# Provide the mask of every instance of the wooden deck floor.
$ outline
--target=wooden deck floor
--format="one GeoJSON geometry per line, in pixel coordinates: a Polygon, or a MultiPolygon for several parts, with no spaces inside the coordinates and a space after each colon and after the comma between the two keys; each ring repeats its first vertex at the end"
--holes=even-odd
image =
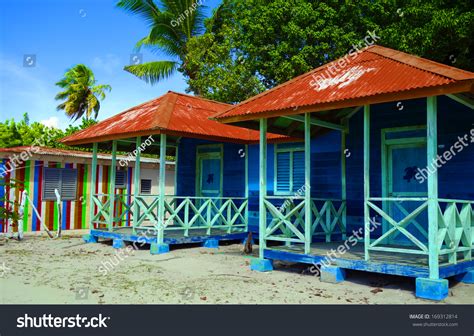
{"type": "MultiPolygon", "coordinates": [[[[343,242],[318,242],[320,243],[312,243],[310,255],[315,256],[332,256],[332,258],[338,258],[352,260],[365,260],[364,246],[363,243],[359,243],[342,254],[337,252],[337,248],[343,244],[343,242]],[[330,251],[336,251],[333,253],[330,251]]],[[[427,255],[421,255],[405,253],[384,252],[378,251],[370,251],[370,261],[377,262],[424,267],[428,267],[429,263],[427,255]]],[[[291,246],[280,246],[268,248],[269,249],[295,253],[304,254],[304,249],[302,245],[291,246]]],[[[440,266],[447,265],[448,263],[448,256],[440,256],[440,266]]]]}
{"type": "MultiPolygon", "coordinates": [[[[219,240],[232,240],[243,239],[247,236],[247,232],[240,228],[233,229],[230,233],[225,229],[220,229],[216,228],[211,230],[209,235],[206,229],[190,229],[187,236],[185,236],[185,230],[181,229],[177,230],[166,230],[164,234],[164,243],[171,244],[182,244],[203,242],[211,238],[219,240]]],[[[140,228],[134,234],[133,227],[118,227],[113,229],[111,232],[104,228],[91,230],[91,234],[95,236],[107,239],[121,239],[125,241],[139,241],[149,243],[155,243],[157,238],[157,230],[152,227],[148,229],[140,228]]]]}

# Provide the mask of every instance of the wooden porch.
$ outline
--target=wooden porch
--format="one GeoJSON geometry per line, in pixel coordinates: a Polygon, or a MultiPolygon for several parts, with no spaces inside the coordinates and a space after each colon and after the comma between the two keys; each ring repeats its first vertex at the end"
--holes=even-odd
{"type": "MultiPolygon", "coordinates": [[[[422,157],[426,161],[417,166],[429,165],[437,159],[438,149],[438,116],[437,97],[427,97],[426,102],[426,126],[413,126],[382,130],[382,173],[380,177],[382,191],[371,191],[371,151],[371,105],[364,105],[363,110],[363,192],[360,196],[363,206],[363,224],[358,233],[347,231],[347,209],[351,207],[346,198],[346,160],[344,154],[346,147],[347,119],[342,119],[340,124],[323,124],[308,113],[293,120],[299,120],[304,128],[305,180],[305,195],[268,196],[267,185],[267,145],[265,139],[268,119],[260,119],[261,142],[260,147],[260,261],[255,261],[253,269],[266,271],[272,268],[267,260],[279,260],[334,267],[341,269],[350,269],[437,280],[467,272],[474,267],[472,258],[474,213],[474,201],[439,197],[437,170],[426,175],[425,192],[414,180],[415,191],[400,192],[388,186],[393,177],[384,169],[393,162],[385,160],[385,147],[391,144],[395,149],[412,148],[424,149],[414,157],[422,157]],[[341,199],[313,198],[311,191],[311,155],[312,125],[341,130],[341,199]],[[284,242],[283,246],[267,246],[268,241],[284,242]],[[334,250],[338,251],[335,256],[330,257],[334,250]]],[[[359,111],[360,106],[352,110],[359,111]]],[[[353,114],[349,110],[349,119],[353,114]]]]}

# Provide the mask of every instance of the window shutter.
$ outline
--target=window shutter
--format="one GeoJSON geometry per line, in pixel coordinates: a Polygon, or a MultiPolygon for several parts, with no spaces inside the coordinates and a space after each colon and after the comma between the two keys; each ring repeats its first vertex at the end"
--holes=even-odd
{"type": "Polygon", "coordinates": [[[62,172],[61,187],[60,192],[61,196],[61,200],[67,200],[71,201],[77,199],[77,170],[75,169],[62,169],[61,172],[62,172]]]}
{"type": "Polygon", "coordinates": [[[61,170],[56,168],[44,168],[43,187],[43,201],[56,201],[55,190],[61,191],[61,170]]]}
{"type": "Polygon", "coordinates": [[[122,189],[126,188],[127,181],[127,177],[126,172],[127,171],[120,170],[116,171],[115,186],[116,189],[122,189]]]}
{"type": "Polygon", "coordinates": [[[276,161],[277,169],[276,174],[277,184],[276,188],[278,192],[290,192],[290,152],[283,152],[281,153],[277,153],[277,163],[276,161]]]}
{"type": "Polygon", "coordinates": [[[140,193],[143,194],[151,194],[152,180],[148,179],[143,179],[141,180],[140,193]]]}
{"type": "Polygon", "coordinates": [[[293,192],[297,192],[299,190],[304,186],[305,182],[305,177],[304,156],[304,151],[294,151],[293,154],[293,192]]]}

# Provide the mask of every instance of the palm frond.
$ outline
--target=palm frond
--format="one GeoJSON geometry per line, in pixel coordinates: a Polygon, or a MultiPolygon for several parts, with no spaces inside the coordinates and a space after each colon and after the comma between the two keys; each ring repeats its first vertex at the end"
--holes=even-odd
{"type": "Polygon", "coordinates": [[[159,16],[161,12],[154,2],[153,0],[121,0],[117,2],[116,6],[126,11],[139,16],[142,17],[149,27],[154,25],[155,19],[159,16]]]}
{"type": "Polygon", "coordinates": [[[178,64],[177,62],[169,61],[158,61],[154,62],[150,62],[142,64],[128,66],[124,68],[127,71],[150,84],[154,84],[159,81],[167,78],[177,70],[178,64]]]}

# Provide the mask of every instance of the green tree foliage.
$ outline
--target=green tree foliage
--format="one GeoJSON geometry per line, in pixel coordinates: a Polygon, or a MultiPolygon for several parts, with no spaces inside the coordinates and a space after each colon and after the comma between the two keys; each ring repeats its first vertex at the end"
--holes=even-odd
{"type": "Polygon", "coordinates": [[[105,92],[111,90],[111,85],[98,85],[93,73],[91,69],[82,64],[78,64],[67,70],[62,79],[55,84],[64,90],[56,95],[55,99],[63,102],[57,106],[57,111],[63,111],[74,121],[84,117],[88,119],[92,117],[97,118],[100,108],[100,100],[105,99],[105,92]]]}
{"type": "Polygon", "coordinates": [[[25,112],[23,119],[19,121],[12,119],[0,122],[0,148],[5,148],[21,146],[29,146],[35,144],[39,146],[57,148],[62,148],[66,149],[71,148],[58,142],[60,139],[97,123],[96,120],[83,118],[81,125],[77,126],[70,125],[65,131],[59,129],[48,127],[38,122],[29,123],[29,116],[25,112]]]}
{"type": "Polygon", "coordinates": [[[456,0],[423,2],[412,0],[384,1],[380,0],[367,1],[343,0],[318,1],[314,0],[223,0],[222,4],[206,22],[206,31],[203,35],[194,37],[188,44],[187,62],[192,68],[195,76],[187,81],[191,90],[201,92],[205,97],[231,103],[241,101],[259,92],[277,85],[344,55],[367,36],[369,30],[380,37],[378,44],[468,70],[474,70],[473,50],[474,22],[474,11],[469,0],[456,0]]]}
{"type": "Polygon", "coordinates": [[[125,70],[144,80],[149,83],[154,84],[178,71],[182,73],[188,78],[194,78],[194,74],[192,70],[186,62],[187,46],[188,41],[194,36],[200,35],[204,31],[203,20],[204,19],[202,1],[198,0],[161,0],[158,4],[151,0],[119,0],[116,6],[141,18],[146,24],[149,29],[149,34],[138,42],[136,46],[138,50],[143,47],[147,48],[153,52],[163,52],[171,58],[171,60],[163,60],[134,65],[126,66],[125,70]]]}

